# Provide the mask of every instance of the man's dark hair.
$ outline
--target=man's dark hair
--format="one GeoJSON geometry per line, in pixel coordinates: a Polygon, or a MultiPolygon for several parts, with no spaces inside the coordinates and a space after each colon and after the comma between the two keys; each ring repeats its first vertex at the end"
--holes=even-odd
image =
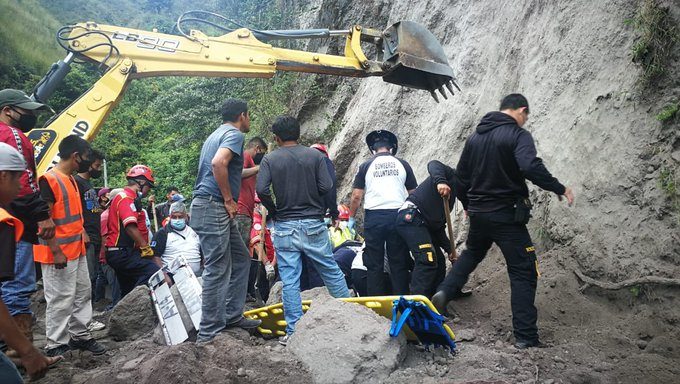
{"type": "Polygon", "coordinates": [[[265,141],[260,137],[257,136],[250,139],[247,144],[247,148],[252,148],[256,146],[259,146],[264,149],[267,149],[267,145],[265,141]]]}
{"type": "Polygon", "coordinates": [[[76,135],[69,135],[63,139],[60,143],[58,147],[59,151],[59,157],[64,160],[68,158],[75,153],[79,153],[82,155],[88,155],[91,151],[91,146],[87,141],[76,135]]]}
{"type": "Polygon", "coordinates": [[[300,126],[298,121],[294,117],[288,116],[280,116],[276,118],[276,119],[271,128],[272,132],[277,136],[283,141],[297,141],[300,136],[300,126]]]}
{"type": "Polygon", "coordinates": [[[170,186],[166,188],[166,193],[169,193],[174,191],[179,193],[179,189],[175,186],[170,186]]]}
{"type": "Polygon", "coordinates": [[[510,94],[504,97],[501,102],[499,110],[514,109],[512,110],[518,109],[522,107],[526,107],[527,114],[529,111],[529,107],[528,100],[522,95],[518,93],[513,93],[515,94],[510,94]]]}
{"type": "Polygon", "coordinates": [[[91,158],[90,158],[93,162],[97,160],[105,160],[105,154],[102,152],[98,150],[94,149],[92,149],[91,156],[91,158]]]}
{"type": "Polygon", "coordinates": [[[222,105],[220,110],[221,112],[223,122],[234,122],[238,120],[240,114],[248,112],[247,102],[243,100],[237,99],[227,99],[222,105]]]}

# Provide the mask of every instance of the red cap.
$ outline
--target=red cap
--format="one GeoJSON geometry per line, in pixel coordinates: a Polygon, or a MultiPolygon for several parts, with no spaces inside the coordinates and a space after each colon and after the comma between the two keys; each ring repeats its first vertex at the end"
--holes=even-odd
{"type": "Polygon", "coordinates": [[[310,146],[310,148],[313,148],[318,150],[323,153],[326,157],[329,157],[327,146],[324,144],[318,143],[310,146]]]}

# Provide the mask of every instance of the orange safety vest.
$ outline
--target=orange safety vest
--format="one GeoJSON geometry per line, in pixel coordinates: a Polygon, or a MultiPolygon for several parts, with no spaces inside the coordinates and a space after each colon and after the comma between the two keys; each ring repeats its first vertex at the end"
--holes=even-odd
{"type": "MultiPolygon", "coordinates": [[[[80,194],[73,176],[63,174],[52,168],[39,178],[48,182],[54,194],[55,200],[51,212],[51,217],[56,226],[55,239],[68,260],[74,260],[86,254],[83,235],[84,229],[80,194]]],[[[54,257],[45,240],[39,238],[39,244],[34,246],[34,261],[47,264],[54,264],[54,257]]]]}
{"type": "Polygon", "coordinates": [[[23,233],[24,227],[22,222],[18,219],[14,217],[8,212],[4,209],[0,207],[0,222],[5,223],[10,226],[14,227],[15,237],[15,241],[18,243],[23,233]]]}

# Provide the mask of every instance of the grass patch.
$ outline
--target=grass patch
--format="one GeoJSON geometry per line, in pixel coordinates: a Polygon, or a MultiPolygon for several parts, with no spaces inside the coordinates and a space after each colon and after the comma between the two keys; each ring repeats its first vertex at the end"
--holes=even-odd
{"type": "Polygon", "coordinates": [[[677,169],[666,167],[664,167],[660,170],[658,183],[659,187],[670,202],[672,211],[680,214],[680,203],[679,178],[677,173],[677,169]]]}
{"type": "Polygon", "coordinates": [[[640,36],[631,49],[632,61],[641,65],[643,70],[642,79],[644,83],[649,84],[659,79],[667,72],[667,68],[672,57],[672,50],[674,46],[680,39],[680,34],[677,22],[673,18],[667,7],[662,7],[658,0],[644,0],[634,18],[625,21],[626,23],[633,26],[640,36]]]}
{"type": "Polygon", "coordinates": [[[659,114],[658,113],[655,117],[658,121],[665,122],[669,121],[678,116],[678,111],[680,111],[680,101],[672,103],[664,107],[659,114]]]}

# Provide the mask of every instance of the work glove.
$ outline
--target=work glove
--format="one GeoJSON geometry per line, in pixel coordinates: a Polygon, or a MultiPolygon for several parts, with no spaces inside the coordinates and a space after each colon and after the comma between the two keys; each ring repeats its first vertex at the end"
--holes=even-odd
{"type": "Polygon", "coordinates": [[[351,230],[353,231],[355,226],[356,221],[355,221],[354,217],[350,217],[348,221],[347,227],[351,230]]]}
{"type": "Polygon", "coordinates": [[[275,269],[273,265],[268,264],[266,265],[265,266],[266,276],[267,280],[274,280],[275,276],[275,269]]]}
{"type": "Polygon", "coordinates": [[[150,258],[154,257],[154,253],[152,248],[148,245],[140,248],[141,257],[144,258],[150,258]]]}

